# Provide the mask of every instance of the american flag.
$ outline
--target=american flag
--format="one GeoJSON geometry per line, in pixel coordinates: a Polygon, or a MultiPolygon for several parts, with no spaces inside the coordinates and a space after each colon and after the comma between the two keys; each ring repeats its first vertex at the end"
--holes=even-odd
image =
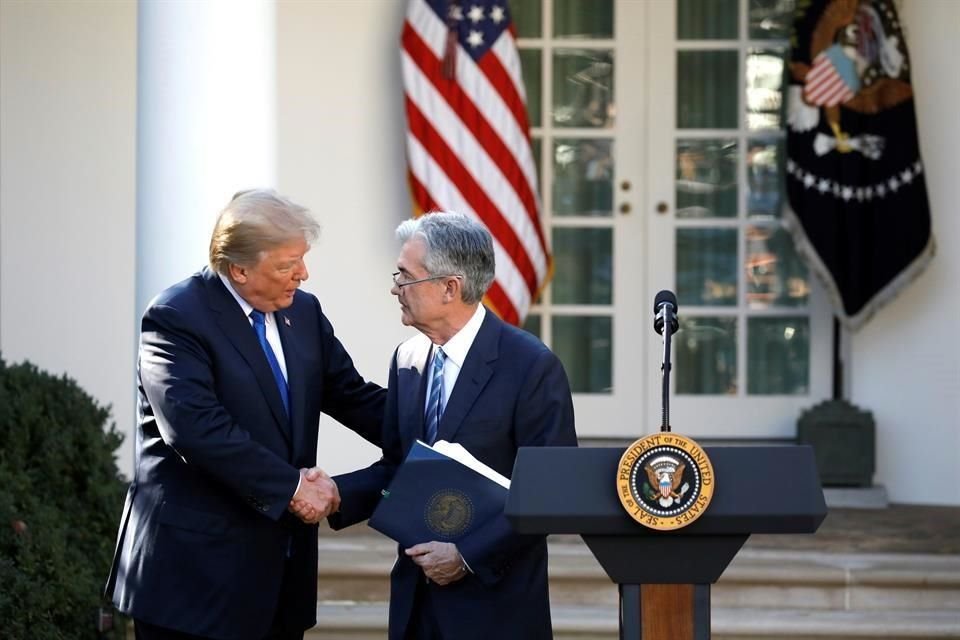
{"type": "Polygon", "coordinates": [[[810,105],[831,107],[851,99],[855,96],[860,84],[854,62],[848,58],[839,45],[832,45],[814,58],[812,67],[806,77],[806,83],[804,89],[804,98],[810,105]]]}
{"type": "Polygon", "coordinates": [[[551,260],[539,218],[536,168],[532,152],[519,56],[506,0],[410,0],[402,35],[402,64],[407,122],[407,147],[409,180],[417,214],[442,208],[474,216],[485,224],[493,236],[497,276],[484,301],[506,321],[519,325],[551,271],[551,260]]]}

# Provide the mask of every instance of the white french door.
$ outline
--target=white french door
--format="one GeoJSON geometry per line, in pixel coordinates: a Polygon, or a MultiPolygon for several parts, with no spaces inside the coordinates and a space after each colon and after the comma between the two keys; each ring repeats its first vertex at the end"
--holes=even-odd
{"type": "Polygon", "coordinates": [[[783,196],[783,71],[793,0],[515,0],[511,5],[518,28],[541,180],[543,218],[556,260],[555,276],[526,323],[562,358],[572,383],[579,435],[633,437],[659,429],[661,338],[652,330],[652,299],[660,288],[677,292],[682,328],[674,337],[671,422],[675,430],[697,437],[772,438],[793,436],[798,412],[830,394],[830,314],[822,294],[797,258],[779,217],[783,196]]]}

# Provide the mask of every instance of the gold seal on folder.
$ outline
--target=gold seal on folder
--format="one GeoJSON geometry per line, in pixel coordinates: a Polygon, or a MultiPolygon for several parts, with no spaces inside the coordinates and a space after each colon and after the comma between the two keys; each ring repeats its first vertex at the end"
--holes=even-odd
{"type": "Polygon", "coordinates": [[[436,492],[426,503],[424,517],[428,529],[437,535],[439,539],[455,538],[464,532],[471,525],[474,510],[472,502],[467,494],[454,489],[447,489],[436,492]]]}

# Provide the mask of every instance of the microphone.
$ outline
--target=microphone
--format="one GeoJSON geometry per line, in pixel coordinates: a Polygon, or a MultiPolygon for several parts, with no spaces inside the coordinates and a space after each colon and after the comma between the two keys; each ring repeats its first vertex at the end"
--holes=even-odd
{"type": "Polygon", "coordinates": [[[662,290],[656,294],[654,302],[654,329],[659,334],[663,334],[665,324],[669,324],[669,334],[671,335],[676,332],[679,326],[677,314],[678,306],[676,297],[674,293],[668,290],[662,290]]]}

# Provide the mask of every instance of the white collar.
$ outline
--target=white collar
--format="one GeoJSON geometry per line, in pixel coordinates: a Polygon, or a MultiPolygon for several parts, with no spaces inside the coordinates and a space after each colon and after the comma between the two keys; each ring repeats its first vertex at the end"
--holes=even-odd
{"type": "MultiPolygon", "coordinates": [[[[254,309],[243,297],[239,295],[228,278],[223,274],[218,272],[218,275],[221,281],[243,310],[245,316],[249,318],[250,314],[254,309]]],[[[272,317],[272,313],[266,313],[265,316],[268,320],[272,317]]]]}
{"type": "MultiPolygon", "coordinates": [[[[479,304],[474,314],[464,327],[442,346],[443,351],[446,357],[452,360],[458,367],[462,368],[465,359],[479,331],[485,317],[486,311],[483,304],[479,304]]],[[[438,346],[434,344],[434,349],[438,346]]]]}

